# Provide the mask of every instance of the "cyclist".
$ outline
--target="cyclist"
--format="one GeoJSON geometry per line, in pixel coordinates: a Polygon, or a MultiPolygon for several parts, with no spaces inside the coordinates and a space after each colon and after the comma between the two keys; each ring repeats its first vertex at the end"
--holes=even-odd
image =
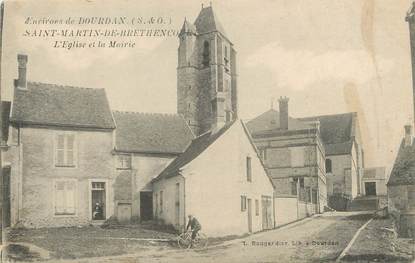
{"type": "Polygon", "coordinates": [[[196,238],[197,234],[201,229],[201,225],[197,219],[193,216],[190,213],[188,216],[189,220],[187,225],[186,230],[188,230],[190,226],[192,232],[191,241],[191,247],[193,247],[193,243],[195,238],[196,238]]]}

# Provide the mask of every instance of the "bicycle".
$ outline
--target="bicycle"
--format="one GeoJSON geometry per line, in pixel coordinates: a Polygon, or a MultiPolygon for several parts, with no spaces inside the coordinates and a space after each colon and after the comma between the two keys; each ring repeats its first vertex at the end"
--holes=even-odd
{"type": "MultiPolygon", "coordinates": [[[[180,248],[184,248],[188,249],[192,247],[192,240],[191,235],[192,237],[192,231],[188,231],[181,233],[178,237],[177,241],[180,248]]],[[[193,248],[205,248],[208,244],[208,239],[206,235],[200,232],[198,232],[194,240],[193,241],[193,248]]]]}

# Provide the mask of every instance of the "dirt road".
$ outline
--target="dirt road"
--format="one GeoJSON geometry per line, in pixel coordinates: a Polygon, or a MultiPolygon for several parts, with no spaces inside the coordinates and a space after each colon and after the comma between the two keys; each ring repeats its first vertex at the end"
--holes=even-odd
{"type": "Polygon", "coordinates": [[[127,255],[115,257],[101,258],[87,258],[75,261],[79,263],[94,262],[120,262],[124,263],[153,262],[265,262],[334,262],[359,228],[372,216],[370,214],[350,213],[326,213],[326,214],[299,222],[293,225],[270,231],[259,233],[240,240],[234,240],[218,246],[199,251],[189,250],[182,250],[170,248],[160,248],[149,249],[137,255],[127,255]]]}

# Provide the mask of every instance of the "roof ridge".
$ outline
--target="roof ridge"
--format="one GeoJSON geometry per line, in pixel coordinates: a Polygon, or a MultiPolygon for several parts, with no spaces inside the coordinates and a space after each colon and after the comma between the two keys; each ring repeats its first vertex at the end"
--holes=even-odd
{"type": "Polygon", "coordinates": [[[161,116],[174,117],[179,117],[180,115],[176,113],[165,113],[149,112],[131,111],[113,110],[111,111],[115,113],[128,114],[145,115],[161,116]]]}
{"type": "Polygon", "coordinates": [[[298,117],[295,119],[304,119],[315,118],[322,117],[337,116],[342,115],[357,114],[357,112],[353,111],[349,112],[340,113],[330,114],[318,115],[312,116],[302,117],[298,117]]]}
{"type": "Polygon", "coordinates": [[[54,88],[54,87],[67,88],[85,89],[90,90],[104,90],[104,88],[94,88],[78,86],[70,85],[58,84],[50,83],[35,81],[28,81],[28,83],[36,85],[36,86],[43,85],[54,88]]]}

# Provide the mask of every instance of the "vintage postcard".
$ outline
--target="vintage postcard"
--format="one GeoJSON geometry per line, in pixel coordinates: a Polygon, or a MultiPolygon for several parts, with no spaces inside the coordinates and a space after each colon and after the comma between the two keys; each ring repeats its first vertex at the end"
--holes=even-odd
{"type": "Polygon", "coordinates": [[[0,65],[1,233],[1,262],[226,262],[265,262],[415,262],[415,142],[414,138],[415,64],[415,3],[411,0],[257,0],[198,1],[192,0],[6,0],[1,3],[0,65]]]}

